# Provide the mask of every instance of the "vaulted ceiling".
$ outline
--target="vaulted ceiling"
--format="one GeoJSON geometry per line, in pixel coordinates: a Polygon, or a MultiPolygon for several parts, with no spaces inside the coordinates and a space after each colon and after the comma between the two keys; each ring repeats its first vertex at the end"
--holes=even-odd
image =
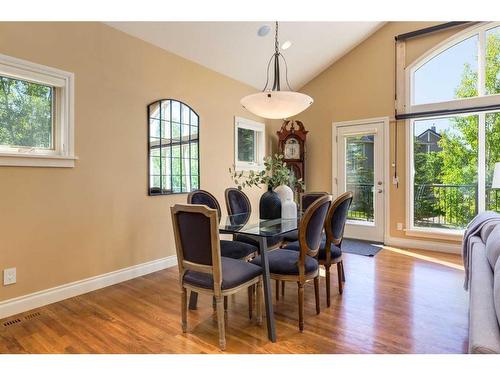
{"type": "MultiPolygon", "coordinates": [[[[248,84],[258,89],[262,89],[266,81],[266,69],[269,59],[274,51],[274,22],[109,22],[108,25],[190,60],[237,80],[248,84]],[[263,25],[269,25],[270,31],[266,36],[258,36],[257,32],[263,25]]],[[[298,89],[381,27],[383,22],[279,22],[279,38],[281,44],[288,40],[292,43],[291,47],[282,51],[287,61],[289,82],[293,89],[298,89]]]]}

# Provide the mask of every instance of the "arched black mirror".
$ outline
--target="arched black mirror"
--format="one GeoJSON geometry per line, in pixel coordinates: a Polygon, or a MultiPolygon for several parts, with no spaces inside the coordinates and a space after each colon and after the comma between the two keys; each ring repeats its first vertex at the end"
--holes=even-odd
{"type": "Polygon", "coordinates": [[[185,193],[199,189],[199,117],[193,109],[184,103],[173,99],[163,99],[150,104],[148,108],[148,133],[149,195],[163,195],[185,193]]]}

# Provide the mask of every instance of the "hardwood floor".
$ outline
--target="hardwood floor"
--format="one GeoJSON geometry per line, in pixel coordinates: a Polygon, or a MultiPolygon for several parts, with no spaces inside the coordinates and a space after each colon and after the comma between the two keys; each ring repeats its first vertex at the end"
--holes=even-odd
{"type": "MultiPolygon", "coordinates": [[[[258,326],[248,319],[246,292],[230,299],[226,330],[227,353],[466,353],[468,331],[467,296],[462,288],[463,274],[460,258],[455,255],[384,248],[375,258],[345,254],[346,283],[343,296],[338,294],[336,277],[332,277],[332,303],[330,308],[326,308],[325,277],[320,280],[321,315],[316,315],[313,284],[307,285],[305,292],[305,330],[301,334],[298,329],[297,287],[287,282],[285,297],[274,303],[278,342],[268,342],[265,326],[258,326]]],[[[171,268],[2,320],[0,324],[0,353],[219,353],[217,327],[211,299],[200,295],[198,311],[188,312],[188,333],[182,334],[180,320],[180,297],[177,268],[171,268]],[[11,325],[5,324],[15,319],[21,320],[11,325]]]]}

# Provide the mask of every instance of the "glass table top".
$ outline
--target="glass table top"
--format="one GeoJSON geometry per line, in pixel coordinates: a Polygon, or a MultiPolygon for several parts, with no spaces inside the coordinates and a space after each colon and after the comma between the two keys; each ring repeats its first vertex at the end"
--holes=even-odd
{"type": "Polygon", "coordinates": [[[250,218],[250,214],[246,213],[241,214],[231,215],[224,217],[223,216],[219,226],[219,230],[221,233],[232,234],[243,234],[264,237],[272,237],[285,234],[298,229],[300,220],[300,216],[295,219],[271,219],[267,220],[255,219],[250,218]]]}

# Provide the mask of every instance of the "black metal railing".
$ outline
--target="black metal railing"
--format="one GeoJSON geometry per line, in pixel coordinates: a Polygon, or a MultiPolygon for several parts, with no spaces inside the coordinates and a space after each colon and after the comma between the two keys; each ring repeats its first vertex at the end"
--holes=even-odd
{"type": "MultiPolygon", "coordinates": [[[[414,189],[414,225],[418,227],[434,227],[439,228],[462,229],[478,214],[478,184],[461,185],[457,184],[415,184],[414,189]]],[[[353,200],[348,215],[348,219],[355,220],[370,221],[374,220],[373,194],[374,184],[347,183],[347,191],[353,191],[353,200]]],[[[486,188],[486,210],[500,212],[500,189],[486,188]]]]}
{"type": "MultiPolygon", "coordinates": [[[[462,185],[450,184],[428,184],[420,185],[416,184],[414,188],[414,222],[416,226],[425,227],[437,227],[459,229],[463,229],[471,221],[478,211],[478,188],[477,184],[462,185]]],[[[490,188],[486,190],[486,209],[499,212],[500,207],[500,195],[498,190],[490,188]]]]}
{"type": "Polygon", "coordinates": [[[348,219],[355,220],[370,221],[374,221],[373,193],[374,184],[347,183],[347,191],[353,192],[353,199],[352,203],[348,212],[348,219]]]}

